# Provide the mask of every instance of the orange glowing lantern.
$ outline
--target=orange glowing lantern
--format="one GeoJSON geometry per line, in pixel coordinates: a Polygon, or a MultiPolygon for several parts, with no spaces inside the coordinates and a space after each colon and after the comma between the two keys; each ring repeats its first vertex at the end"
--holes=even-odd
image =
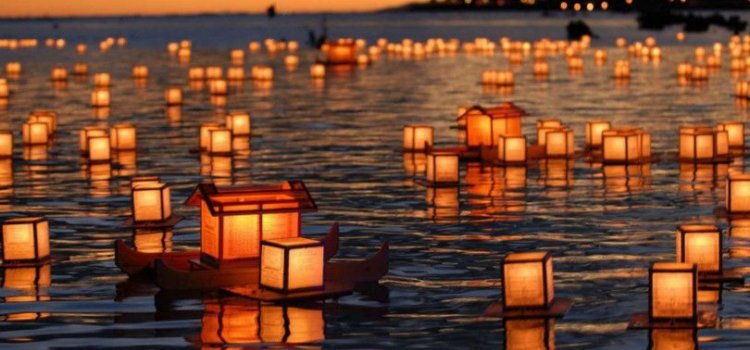
{"type": "Polygon", "coordinates": [[[248,44],[248,50],[251,52],[256,52],[260,51],[261,47],[261,46],[260,42],[254,41],[253,41],[248,44]]]}
{"type": "Polygon", "coordinates": [[[721,142],[716,142],[722,140],[726,140],[726,131],[721,137],[717,137],[713,129],[709,127],[699,126],[684,126],[680,128],[680,149],[679,156],[682,161],[708,161],[712,160],[721,153],[725,153],[721,142]]]}
{"type": "Polygon", "coordinates": [[[67,69],[60,67],[56,67],[52,69],[51,74],[51,80],[54,82],[60,82],[67,81],[68,77],[68,74],[67,69]]]}
{"type": "Polygon", "coordinates": [[[403,133],[403,150],[409,152],[424,151],[433,145],[434,129],[433,127],[424,125],[405,125],[403,133]]]}
{"type": "Polygon", "coordinates": [[[742,174],[730,173],[727,179],[726,192],[726,208],[729,213],[750,213],[750,174],[742,174]]]}
{"type": "Polygon", "coordinates": [[[554,286],[552,258],[550,252],[529,252],[525,253],[511,253],[504,258],[502,271],[503,289],[503,309],[549,308],[554,300],[554,286]]]}
{"type": "Polygon", "coordinates": [[[649,316],[651,320],[676,320],[695,321],[697,314],[697,289],[698,281],[697,268],[695,264],[679,263],[668,263],[661,262],[657,263],[653,263],[649,271],[650,288],[649,307],[649,316]]]}
{"type": "Polygon", "coordinates": [[[258,81],[272,81],[274,77],[274,72],[272,67],[269,66],[260,65],[251,67],[251,79],[258,81]]]}
{"type": "Polygon", "coordinates": [[[606,130],[611,129],[611,122],[604,120],[596,120],[592,121],[587,121],[586,126],[586,145],[591,148],[597,148],[602,146],[602,133],[606,130]]]}
{"type": "Polygon", "coordinates": [[[0,99],[7,99],[10,95],[10,89],[8,85],[7,80],[3,78],[0,78],[0,99]]]}
{"type": "Polygon", "coordinates": [[[502,164],[526,163],[526,136],[504,136],[500,135],[498,143],[498,159],[502,164]]]}
{"type": "Polygon", "coordinates": [[[600,49],[599,49],[594,52],[594,59],[596,63],[600,65],[606,62],[607,60],[608,54],[607,56],[607,51],[600,49]]]}
{"type": "Polygon", "coordinates": [[[626,60],[618,60],[615,62],[614,69],[614,78],[617,79],[626,79],[630,78],[631,75],[630,62],[626,60]]]}
{"type": "Polygon", "coordinates": [[[293,69],[297,67],[299,64],[299,57],[295,55],[289,55],[284,58],[284,62],[285,66],[289,69],[293,69]]]}
{"type": "Polygon", "coordinates": [[[109,87],[111,84],[111,78],[109,73],[95,73],[94,76],[94,83],[95,87],[99,87],[104,88],[109,87]]]}
{"type": "Polygon", "coordinates": [[[111,148],[118,151],[123,150],[135,150],[137,145],[136,128],[132,124],[124,123],[113,125],[113,127],[110,130],[110,134],[111,148]]]}
{"type": "Polygon", "coordinates": [[[212,184],[203,184],[198,186],[186,203],[190,205],[201,207],[201,262],[218,267],[235,264],[243,264],[249,261],[257,261],[261,253],[261,241],[283,238],[300,237],[301,212],[316,210],[316,206],[303,183],[296,181],[290,181],[274,186],[264,186],[225,188],[218,188],[212,184]]]}
{"type": "Polygon", "coordinates": [[[12,62],[7,62],[5,66],[5,74],[10,77],[19,77],[22,71],[22,66],[20,62],[14,61],[10,61],[12,62]]]}
{"type": "Polygon", "coordinates": [[[310,74],[312,78],[317,79],[321,79],[325,77],[326,73],[326,68],[324,64],[318,63],[314,63],[310,68],[310,74]]]}
{"type": "Polygon", "coordinates": [[[49,226],[47,220],[42,217],[30,217],[26,218],[16,218],[5,220],[2,224],[2,261],[4,265],[32,264],[37,264],[49,259],[50,254],[49,233],[49,226]]]}
{"type": "Polygon", "coordinates": [[[188,77],[190,81],[202,80],[206,79],[206,73],[204,68],[202,67],[190,67],[188,71],[188,77]]]}
{"type": "Polygon", "coordinates": [[[13,133],[8,130],[0,130],[0,158],[11,158],[13,154],[13,133]]]}
{"type": "Polygon", "coordinates": [[[57,113],[53,111],[45,110],[35,110],[29,114],[28,122],[42,122],[48,124],[48,133],[51,135],[55,133],[57,125],[57,113]]]}
{"type": "Polygon", "coordinates": [[[545,145],[546,133],[547,131],[558,128],[563,127],[562,123],[559,119],[555,118],[549,118],[547,119],[542,119],[538,120],[536,125],[537,129],[537,144],[541,145],[545,145]]]}
{"type": "Polygon", "coordinates": [[[260,266],[260,287],[287,293],[293,292],[324,289],[324,242],[300,237],[264,240],[261,243],[260,266]]]}
{"type": "Polygon", "coordinates": [[[165,99],[167,106],[174,106],[181,105],[183,100],[183,93],[181,88],[177,87],[170,87],[165,92],[165,99]]]}
{"type": "Polygon", "coordinates": [[[107,89],[95,89],[91,95],[91,103],[93,107],[109,107],[111,102],[110,100],[111,98],[110,91],[107,89]]]}
{"type": "Polygon", "coordinates": [[[49,141],[49,137],[48,124],[44,122],[36,122],[28,121],[23,124],[23,145],[46,145],[49,141]]]}
{"type": "Polygon", "coordinates": [[[322,49],[326,57],[326,63],[330,65],[351,65],[355,63],[356,53],[356,46],[354,41],[350,39],[341,39],[331,42],[326,42],[322,49]]]}
{"type": "Polygon", "coordinates": [[[734,148],[744,148],[745,140],[745,129],[744,122],[740,121],[726,121],[718,124],[717,129],[727,132],[728,142],[729,147],[734,148]]]}
{"type": "Polygon", "coordinates": [[[137,79],[147,79],[149,75],[149,70],[147,66],[145,65],[134,65],[131,72],[132,78],[137,79]]]}
{"type": "Polygon", "coordinates": [[[677,67],[677,74],[679,78],[688,78],[692,76],[692,70],[693,68],[691,64],[687,63],[679,63],[677,67]]]}
{"type": "Polygon", "coordinates": [[[719,274],[722,270],[722,237],[721,232],[715,225],[681,225],[677,227],[676,237],[677,239],[676,249],[677,255],[677,262],[682,263],[696,264],[699,274],[719,274]]]}
{"type": "Polygon", "coordinates": [[[231,81],[240,81],[245,79],[245,72],[243,67],[231,67],[227,69],[227,79],[231,81]]]}
{"type": "Polygon", "coordinates": [[[111,159],[110,138],[106,135],[102,135],[100,136],[90,136],[87,141],[88,143],[88,158],[90,162],[95,163],[109,162],[111,159]]]}
{"type": "Polygon", "coordinates": [[[538,61],[534,63],[533,67],[533,71],[534,75],[541,76],[545,76],[549,75],[550,71],[550,67],[548,62],[546,61],[538,61]]]}
{"type": "Polygon", "coordinates": [[[602,160],[604,164],[628,164],[635,163],[641,160],[642,156],[642,151],[640,134],[636,130],[630,129],[609,129],[601,133],[602,143],[602,160]]]}
{"type": "Polygon", "coordinates": [[[521,119],[526,112],[511,103],[504,103],[499,106],[492,108],[484,108],[476,106],[467,109],[465,113],[458,117],[457,122],[461,125],[465,125],[466,131],[466,145],[470,147],[488,146],[494,147],[500,135],[509,136],[521,136],[521,119]]]}
{"type": "Polygon", "coordinates": [[[222,79],[216,79],[218,80],[213,80],[209,81],[209,91],[211,95],[216,96],[222,96],[227,94],[227,81],[222,79]]]}
{"type": "Polygon", "coordinates": [[[552,318],[531,318],[529,319],[504,319],[503,321],[505,332],[505,350],[555,350],[554,330],[555,320],[552,318]]]}
{"type": "Polygon", "coordinates": [[[231,130],[233,136],[249,136],[251,133],[251,118],[250,114],[246,112],[235,111],[229,113],[226,117],[226,128],[231,130]]]}
{"type": "Polygon", "coordinates": [[[223,77],[223,68],[219,66],[209,66],[205,68],[205,75],[206,79],[211,80],[222,79],[223,77]]]}
{"type": "Polygon", "coordinates": [[[230,60],[235,64],[240,64],[244,61],[245,57],[245,54],[243,50],[239,49],[235,49],[230,52],[230,60]]]}
{"type": "Polygon", "coordinates": [[[170,188],[165,184],[145,181],[143,182],[134,184],[131,188],[131,205],[134,223],[162,222],[168,220],[172,215],[171,207],[170,188]]]}
{"type": "Polygon", "coordinates": [[[74,75],[79,76],[84,76],[88,75],[89,69],[88,65],[84,63],[76,63],[74,66],[73,71],[74,75]]]}
{"type": "Polygon", "coordinates": [[[459,180],[459,158],[457,154],[450,152],[444,152],[439,151],[435,152],[427,153],[427,158],[426,179],[429,184],[434,185],[439,185],[444,184],[448,185],[453,184],[457,184],[459,180]]]}
{"type": "Polygon", "coordinates": [[[107,134],[106,129],[98,127],[84,127],[80,132],[79,136],[79,140],[80,150],[82,154],[88,153],[88,138],[96,136],[106,136],[107,134]]]}
{"type": "Polygon", "coordinates": [[[571,158],[574,154],[574,137],[573,132],[570,128],[562,127],[561,128],[551,129],[545,133],[545,153],[547,157],[554,158],[571,158]]]}
{"type": "Polygon", "coordinates": [[[232,151],[232,130],[224,128],[218,128],[214,129],[208,129],[209,138],[207,146],[207,152],[211,154],[230,154],[232,151]]]}

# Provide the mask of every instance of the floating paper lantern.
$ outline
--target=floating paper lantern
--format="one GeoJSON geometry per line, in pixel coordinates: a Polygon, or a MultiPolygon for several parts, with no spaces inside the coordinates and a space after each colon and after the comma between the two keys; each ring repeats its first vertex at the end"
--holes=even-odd
{"type": "Polygon", "coordinates": [[[218,188],[211,184],[199,185],[188,200],[186,204],[201,207],[201,262],[218,267],[236,264],[244,264],[250,261],[257,261],[261,253],[261,241],[274,239],[300,237],[301,212],[313,210],[317,208],[308,191],[302,182],[289,181],[277,186],[264,186],[225,188],[218,188]]]}
{"type": "Polygon", "coordinates": [[[436,151],[438,152],[434,152],[428,153],[427,158],[426,179],[428,183],[433,185],[448,184],[457,184],[459,180],[459,157],[456,153],[436,151]]]}
{"type": "Polygon", "coordinates": [[[57,113],[47,110],[35,110],[29,114],[28,121],[33,122],[41,122],[46,123],[48,127],[47,129],[49,134],[51,135],[55,133],[57,125],[57,113]]]}
{"type": "Polygon", "coordinates": [[[0,130],[0,158],[11,158],[13,154],[13,133],[9,130],[0,130]]]}
{"type": "Polygon", "coordinates": [[[708,71],[706,67],[705,66],[695,65],[692,69],[691,71],[690,80],[699,82],[708,80],[708,71]]]}
{"type": "Polygon", "coordinates": [[[105,88],[110,86],[111,84],[111,78],[109,73],[95,73],[94,76],[94,83],[95,87],[101,88],[105,88]]]}
{"type": "MultiPolygon", "coordinates": [[[[712,160],[721,153],[726,154],[719,141],[717,142],[720,138],[715,137],[715,133],[713,129],[709,127],[697,126],[684,126],[680,128],[680,147],[679,156],[682,161],[707,161],[712,160]]],[[[727,137],[725,131],[723,137],[727,137]]]]}
{"type": "Polygon", "coordinates": [[[181,88],[177,87],[172,87],[165,90],[165,100],[167,106],[177,106],[182,104],[183,100],[183,93],[181,88]]]}
{"type": "Polygon", "coordinates": [[[84,154],[88,153],[88,138],[96,136],[106,136],[107,134],[106,129],[98,127],[85,127],[80,131],[79,138],[79,144],[81,153],[84,154]]]}
{"type": "Polygon", "coordinates": [[[149,70],[147,66],[143,65],[136,65],[132,67],[132,78],[137,79],[147,79],[149,75],[149,70]]]}
{"type": "Polygon", "coordinates": [[[482,83],[488,85],[506,86],[510,86],[514,85],[514,73],[509,70],[491,70],[482,72],[482,83]]]}
{"type": "Polygon", "coordinates": [[[206,79],[211,80],[222,79],[223,77],[223,68],[219,66],[209,66],[205,68],[205,75],[206,79]]]}
{"type": "Polygon", "coordinates": [[[227,69],[227,79],[231,81],[240,81],[245,79],[245,72],[243,67],[231,67],[227,69]]]}
{"type": "Polygon", "coordinates": [[[68,74],[67,69],[60,67],[56,67],[52,69],[51,74],[51,80],[54,82],[60,82],[67,81],[68,77],[68,74]]]}
{"type": "Polygon", "coordinates": [[[601,65],[607,61],[607,51],[600,49],[599,49],[594,52],[594,59],[596,63],[601,65]]]}
{"type": "Polygon", "coordinates": [[[604,164],[629,164],[639,162],[642,157],[641,139],[639,134],[636,130],[630,129],[612,129],[602,132],[601,136],[602,140],[602,160],[604,164]]]}
{"type": "Polygon", "coordinates": [[[202,80],[206,79],[206,72],[204,68],[202,67],[190,67],[188,71],[188,77],[190,81],[202,80]]]}
{"type": "Polygon", "coordinates": [[[631,75],[630,62],[626,60],[618,60],[615,62],[614,69],[614,75],[615,79],[626,79],[630,78],[631,75]]]}
{"type": "Polygon", "coordinates": [[[83,63],[79,63],[75,64],[73,69],[74,75],[79,76],[84,76],[88,75],[89,69],[87,64],[83,63]]]}
{"type": "Polygon", "coordinates": [[[750,213],[750,174],[742,174],[730,173],[727,179],[726,192],[726,208],[729,213],[750,213]]]}
{"type": "Polygon", "coordinates": [[[545,137],[545,153],[547,157],[556,158],[568,158],[574,156],[574,137],[573,132],[570,128],[562,127],[561,128],[551,129],[546,132],[545,137]]]}
{"type": "Polygon", "coordinates": [[[602,146],[602,133],[606,130],[611,129],[611,122],[604,120],[595,120],[593,121],[587,121],[586,126],[586,143],[587,147],[593,148],[597,148],[602,146]]]}
{"type": "Polygon", "coordinates": [[[227,81],[222,79],[216,79],[218,80],[213,80],[209,81],[209,91],[211,95],[218,96],[222,96],[227,94],[227,81]]]}
{"type": "Polygon", "coordinates": [[[269,66],[258,65],[251,68],[251,79],[258,81],[272,81],[274,76],[273,68],[269,66]]]}
{"type": "Polygon", "coordinates": [[[80,55],[81,55],[85,54],[88,48],[87,49],[87,45],[83,44],[78,44],[76,47],[76,52],[80,55]]]}
{"type": "Polygon", "coordinates": [[[687,63],[679,63],[677,67],[677,73],[678,77],[683,78],[688,78],[692,76],[692,71],[693,67],[691,64],[687,63]]]}
{"type": "Polygon", "coordinates": [[[323,47],[322,50],[326,56],[326,63],[332,65],[351,65],[355,63],[356,50],[356,46],[354,41],[350,39],[340,39],[332,42],[326,42],[323,47]]]}
{"type": "Polygon", "coordinates": [[[113,127],[110,130],[110,140],[111,148],[118,151],[123,150],[135,150],[137,145],[136,128],[132,124],[124,123],[113,125],[113,127]]]}
{"type": "Polygon", "coordinates": [[[217,123],[205,123],[201,125],[199,132],[199,138],[200,150],[208,150],[211,138],[210,133],[211,130],[222,129],[221,125],[217,123]]]}
{"type": "Polygon", "coordinates": [[[677,262],[684,263],[695,264],[699,273],[718,274],[722,272],[722,235],[720,230],[714,225],[681,225],[677,227],[676,237],[677,239],[676,248],[677,262]]]}
{"type": "Polygon", "coordinates": [[[299,57],[295,55],[289,55],[284,58],[284,62],[285,66],[289,69],[293,69],[297,67],[299,64],[299,57]]]}
{"type": "Polygon", "coordinates": [[[135,184],[131,189],[131,203],[133,215],[133,221],[136,223],[159,222],[168,220],[172,216],[171,208],[170,189],[166,184],[149,182],[135,184]]]}
{"type": "Polygon", "coordinates": [[[554,300],[554,286],[552,258],[550,252],[528,252],[526,253],[512,253],[507,255],[503,261],[502,277],[503,283],[503,309],[549,308],[554,300]]]}
{"type": "Polygon", "coordinates": [[[582,71],[584,67],[584,62],[582,57],[576,56],[571,57],[567,58],[568,68],[571,71],[578,72],[582,71]]]}
{"type": "Polygon", "coordinates": [[[245,57],[245,54],[243,50],[239,49],[235,49],[230,52],[230,57],[231,61],[235,64],[240,64],[244,61],[245,57]]]}
{"type": "Polygon", "coordinates": [[[110,100],[111,98],[110,91],[107,89],[95,89],[91,95],[91,103],[93,107],[109,107],[111,102],[110,100]]]}
{"type": "Polygon", "coordinates": [[[253,41],[248,44],[248,50],[251,52],[256,52],[260,51],[261,47],[261,46],[260,42],[254,41],[253,41]]]}
{"type": "Polygon", "coordinates": [[[466,129],[466,145],[470,147],[489,146],[494,147],[500,135],[509,136],[521,136],[521,118],[525,115],[524,111],[512,104],[503,104],[494,108],[471,107],[462,115],[458,119],[459,125],[464,124],[466,129]]]}
{"type": "Polygon", "coordinates": [[[403,140],[403,150],[409,152],[424,151],[433,145],[434,129],[433,127],[424,125],[404,125],[403,140]]]}
{"type": "Polygon", "coordinates": [[[555,118],[550,118],[546,119],[542,119],[538,120],[536,125],[537,129],[537,144],[541,145],[545,145],[545,141],[546,132],[550,130],[558,128],[563,127],[562,123],[559,119],[555,118]]]}
{"type": "Polygon", "coordinates": [[[320,63],[315,63],[317,64],[313,64],[310,68],[310,74],[312,78],[317,79],[321,79],[325,77],[326,73],[326,69],[325,65],[320,63]]]}
{"type": "Polygon", "coordinates": [[[209,136],[209,141],[207,145],[207,152],[214,154],[228,154],[232,152],[232,131],[228,129],[222,128],[217,128],[208,130],[209,136]]]}
{"type": "Polygon", "coordinates": [[[19,77],[21,74],[22,70],[22,66],[20,62],[14,61],[10,61],[12,62],[7,62],[5,66],[5,74],[10,77],[19,77]]]}
{"type": "Polygon", "coordinates": [[[750,82],[746,81],[737,81],[735,85],[735,93],[736,97],[741,98],[750,98],[750,82]]]}
{"type": "Polygon", "coordinates": [[[98,163],[109,162],[111,159],[110,138],[106,135],[102,135],[100,136],[89,136],[87,140],[88,158],[90,162],[94,163],[98,163]]]}
{"type": "Polygon", "coordinates": [[[498,159],[500,162],[505,164],[522,163],[526,162],[526,136],[504,136],[500,135],[498,143],[498,159]]]}
{"type": "Polygon", "coordinates": [[[744,148],[745,140],[745,127],[744,122],[740,121],[726,121],[718,124],[717,129],[719,130],[726,131],[727,133],[729,147],[734,148],[744,148]]]}
{"type": "Polygon", "coordinates": [[[181,47],[177,52],[178,61],[182,63],[186,63],[190,61],[191,55],[191,48],[181,47]]]}
{"type": "Polygon", "coordinates": [[[49,137],[48,124],[45,122],[36,122],[28,121],[23,124],[23,145],[46,145],[49,141],[49,137]]]}
{"type": "Polygon", "coordinates": [[[250,114],[246,112],[235,111],[229,113],[226,117],[226,128],[231,130],[233,136],[247,136],[251,134],[251,119],[250,114]]]}
{"type": "Polygon", "coordinates": [[[7,99],[10,95],[10,89],[8,85],[7,80],[3,78],[0,78],[0,99],[7,99]]]}
{"type": "Polygon", "coordinates": [[[50,255],[49,234],[49,228],[47,220],[42,217],[30,217],[26,218],[16,218],[5,220],[2,224],[2,262],[6,265],[36,263],[40,263],[48,259],[50,255]]]}
{"type": "Polygon", "coordinates": [[[366,54],[359,54],[357,57],[357,64],[360,66],[368,66],[371,62],[370,57],[366,54]]]}
{"type": "Polygon", "coordinates": [[[696,265],[684,263],[667,263],[662,262],[652,264],[649,273],[650,286],[649,309],[649,315],[651,320],[679,320],[694,321],[697,316],[697,290],[698,278],[696,265]]]}
{"type": "Polygon", "coordinates": [[[320,241],[300,237],[290,238],[265,240],[261,241],[260,270],[260,287],[278,291],[283,293],[324,289],[324,243],[320,241]]]}

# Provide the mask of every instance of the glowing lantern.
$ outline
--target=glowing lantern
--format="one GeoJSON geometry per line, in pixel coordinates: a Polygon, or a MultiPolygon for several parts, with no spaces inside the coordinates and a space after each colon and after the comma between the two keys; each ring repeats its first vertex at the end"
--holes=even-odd
{"type": "Polygon", "coordinates": [[[33,122],[42,122],[48,124],[48,131],[50,135],[54,134],[56,130],[57,124],[57,113],[52,111],[44,110],[37,110],[32,112],[31,112],[29,116],[28,121],[33,122]]]}
{"type": "Polygon", "coordinates": [[[505,350],[555,350],[554,330],[555,320],[552,318],[535,318],[533,319],[504,319],[505,339],[505,350]]]}
{"type": "Polygon", "coordinates": [[[743,98],[750,98],[750,82],[746,81],[737,81],[735,85],[735,93],[736,97],[743,98]]]}
{"type": "Polygon", "coordinates": [[[371,63],[370,60],[369,56],[366,54],[361,54],[357,56],[357,64],[360,66],[366,66],[370,64],[371,63]]]}
{"type": "Polygon", "coordinates": [[[149,70],[147,66],[143,65],[136,65],[132,67],[132,73],[131,71],[132,78],[137,79],[147,79],[149,75],[149,70]]]}
{"type": "Polygon", "coordinates": [[[189,80],[193,81],[198,80],[204,80],[206,77],[206,73],[204,68],[202,67],[190,67],[188,71],[188,76],[189,80]]]}
{"type": "Polygon", "coordinates": [[[248,50],[251,52],[256,52],[260,51],[261,47],[261,45],[260,43],[256,41],[253,41],[248,44],[248,50]]]}
{"type": "Polygon", "coordinates": [[[251,79],[258,81],[272,81],[274,76],[273,68],[269,66],[258,65],[260,66],[253,66],[251,69],[251,79]]]}
{"type": "Polygon", "coordinates": [[[52,69],[51,74],[51,80],[54,82],[58,82],[67,81],[68,77],[68,73],[66,68],[57,67],[52,69]]]}
{"type": "Polygon", "coordinates": [[[432,146],[433,144],[434,128],[430,126],[420,125],[404,125],[403,146],[404,151],[412,152],[417,151],[423,151],[432,146]]]}
{"type": "Polygon", "coordinates": [[[28,121],[23,124],[23,144],[28,145],[43,145],[49,143],[49,137],[48,124],[44,122],[34,122],[28,121]]]}
{"type": "Polygon", "coordinates": [[[545,76],[549,74],[550,72],[550,67],[548,62],[544,61],[538,61],[534,63],[533,67],[533,71],[534,75],[541,76],[545,76]]]}
{"type": "Polygon", "coordinates": [[[677,262],[682,263],[696,264],[699,273],[706,273],[717,274],[722,272],[722,237],[721,232],[716,226],[710,225],[681,225],[677,227],[676,237],[677,239],[676,249],[677,253],[677,262]]]}
{"type": "Polygon", "coordinates": [[[642,156],[641,138],[638,132],[632,129],[610,129],[601,133],[602,143],[602,158],[604,164],[625,164],[634,163],[640,161],[642,156]]]}
{"type": "Polygon", "coordinates": [[[88,75],[88,65],[84,63],[78,63],[76,64],[75,64],[73,69],[74,75],[79,76],[84,76],[88,75]]]}
{"type": "Polygon", "coordinates": [[[457,154],[449,152],[432,152],[427,155],[426,181],[432,185],[444,184],[456,184],[459,180],[459,158],[457,154]]]}
{"type": "Polygon", "coordinates": [[[191,48],[181,47],[177,52],[178,61],[182,63],[186,63],[190,61],[191,55],[191,48]]]}
{"type": "Polygon", "coordinates": [[[243,50],[239,49],[235,49],[230,52],[230,57],[231,61],[235,64],[241,64],[243,60],[244,62],[245,56],[245,54],[243,50]]]}
{"type": "Polygon", "coordinates": [[[582,71],[584,67],[584,62],[582,57],[576,56],[571,57],[567,58],[568,68],[571,71],[578,72],[582,71]]]}
{"type": "Polygon", "coordinates": [[[706,67],[697,65],[693,67],[691,71],[690,80],[695,81],[704,81],[708,80],[708,71],[706,67]]]}
{"type": "Polygon", "coordinates": [[[626,79],[630,78],[631,75],[630,62],[626,60],[618,60],[615,62],[614,69],[614,78],[617,79],[626,79]]]}
{"type": "Polygon", "coordinates": [[[245,79],[245,72],[243,67],[231,67],[227,69],[227,79],[231,81],[240,81],[245,79]]]}
{"type": "Polygon", "coordinates": [[[222,79],[223,77],[223,68],[219,66],[209,66],[205,68],[205,75],[206,79],[211,80],[222,79]]]}
{"type": "Polygon", "coordinates": [[[199,141],[201,150],[208,150],[211,138],[210,131],[212,130],[221,129],[221,125],[217,123],[205,123],[201,125],[199,132],[199,141]]]}
{"type": "Polygon", "coordinates": [[[522,163],[526,162],[526,136],[504,136],[500,135],[498,143],[498,160],[502,163],[507,164],[518,163],[522,163]]]}
{"type": "Polygon", "coordinates": [[[2,258],[3,264],[10,265],[16,264],[37,263],[42,262],[50,257],[49,233],[49,228],[47,220],[41,217],[30,217],[28,218],[16,218],[5,220],[2,224],[2,258]]]}
{"type": "Polygon", "coordinates": [[[0,130],[0,158],[8,158],[12,157],[13,153],[13,133],[8,130],[0,130]]]}
{"type": "Polygon", "coordinates": [[[284,58],[284,62],[285,66],[289,69],[293,69],[297,67],[299,64],[299,57],[295,55],[289,55],[284,58]]]}
{"type": "Polygon", "coordinates": [[[689,78],[692,74],[692,70],[693,68],[691,64],[687,63],[679,63],[677,67],[677,73],[678,77],[683,78],[689,78]]]}
{"type": "Polygon", "coordinates": [[[333,42],[327,42],[322,48],[327,60],[327,64],[334,65],[351,65],[355,63],[356,50],[356,46],[354,41],[350,39],[340,39],[333,42]]]}
{"type": "Polygon", "coordinates": [[[692,321],[696,319],[697,313],[697,270],[696,265],[684,263],[667,263],[662,262],[652,264],[649,273],[650,287],[649,310],[649,317],[653,320],[687,320],[692,321]]]}
{"type": "Polygon", "coordinates": [[[462,115],[458,119],[458,123],[466,125],[466,145],[470,147],[489,146],[494,147],[500,135],[509,136],[521,136],[521,118],[526,114],[523,110],[512,104],[503,104],[498,107],[493,108],[471,107],[462,115]]]}
{"type": "Polygon", "coordinates": [[[286,293],[291,292],[310,290],[319,290],[324,288],[324,243],[320,241],[300,237],[266,240],[261,241],[260,268],[260,286],[266,288],[286,293]]]}
{"type": "Polygon", "coordinates": [[[573,132],[571,129],[564,127],[548,130],[545,135],[545,152],[547,157],[558,158],[566,158],[574,156],[574,137],[573,132]]]}
{"type": "Polygon", "coordinates": [[[198,186],[186,203],[190,205],[201,207],[201,261],[210,265],[218,267],[234,264],[243,264],[249,261],[256,261],[261,254],[261,241],[274,239],[300,237],[301,212],[317,209],[303,182],[289,181],[276,186],[265,186],[226,188],[218,188],[212,184],[203,184],[198,186]]]}
{"type": "Polygon", "coordinates": [[[10,89],[7,83],[7,80],[3,78],[0,78],[0,99],[5,99],[9,97],[10,95],[10,89]]]}
{"type": "Polygon", "coordinates": [[[314,63],[310,68],[310,73],[311,77],[317,79],[321,79],[325,77],[326,73],[326,69],[324,64],[318,63],[314,63]]]}
{"type": "Polygon", "coordinates": [[[750,174],[742,174],[730,173],[727,179],[726,192],[726,208],[729,213],[750,213],[750,174]]]}
{"type": "Polygon", "coordinates": [[[10,77],[19,77],[22,71],[22,66],[20,62],[14,61],[10,61],[12,62],[7,62],[5,66],[5,74],[10,77]]]}
{"type": "Polygon", "coordinates": [[[251,118],[249,113],[236,111],[229,113],[226,117],[226,128],[230,130],[234,136],[247,136],[251,134],[251,118]]]}
{"type": "Polygon", "coordinates": [[[718,130],[726,131],[727,133],[729,147],[736,148],[744,148],[745,138],[745,129],[744,122],[740,121],[728,121],[719,123],[717,127],[718,130]]]}
{"type": "Polygon", "coordinates": [[[91,103],[93,107],[110,107],[110,91],[106,89],[95,89],[91,95],[91,103]]]}
{"type": "Polygon", "coordinates": [[[680,149],[679,156],[682,161],[706,161],[714,159],[717,154],[719,144],[716,141],[714,130],[710,127],[694,126],[685,126],[680,128],[680,149]]]}
{"type": "Polygon", "coordinates": [[[562,123],[559,119],[553,118],[549,118],[547,119],[542,119],[538,120],[536,125],[537,129],[537,144],[541,145],[545,145],[545,140],[546,132],[552,129],[563,127],[562,123]]]}
{"type": "Polygon", "coordinates": [[[587,121],[586,126],[586,145],[591,148],[597,148],[602,146],[602,133],[606,130],[611,129],[611,122],[604,120],[596,120],[592,121],[587,121]]]}
{"type": "Polygon", "coordinates": [[[504,258],[502,271],[503,289],[503,308],[508,309],[537,308],[549,308],[554,300],[554,291],[552,258],[550,252],[528,252],[526,253],[511,253],[504,258]]]}
{"type": "Polygon", "coordinates": [[[111,78],[109,73],[98,73],[94,74],[94,83],[95,87],[109,87],[111,84],[111,78]]]}
{"type": "Polygon", "coordinates": [[[110,131],[110,136],[111,148],[115,150],[135,150],[137,145],[136,136],[136,128],[132,124],[124,123],[113,125],[110,131]]]}
{"type": "Polygon", "coordinates": [[[111,158],[110,145],[110,138],[106,135],[99,136],[90,136],[87,141],[88,155],[89,161],[93,163],[98,162],[109,162],[111,158]]]}
{"type": "Polygon", "coordinates": [[[222,96],[227,94],[227,81],[222,79],[218,79],[216,80],[211,80],[209,83],[209,90],[210,94],[215,96],[219,95],[222,96]]]}
{"type": "Polygon", "coordinates": [[[170,189],[166,184],[150,182],[136,183],[131,189],[131,203],[133,215],[133,221],[136,223],[159,222],[168,220],[172,216],[171,208],[170,189]]]}
{"type": "Polygon", "coordinates": [[[84,154],[88,153],[88,138],[96,136],[106,136],[107,134],[106,129],[97,127],[85,127],[80,131],[79,138],[79,144],[81,153],[84,154]]]}
{"type": "Polygon", "coordinates": [[[165,92],[165,99],[167,106],[174,106],[181,105],[183,100],[183,93],[181,88],[177,87],[170,87],[165,92]]]}
{"type": "Polygon", "coordinates": [[[594,52],[594,59],[596,63],[600,65],[605,63],[607,60],[607,51],[599,49],[594,52]]]}
{"type": "Polygon", "coordinates": [[[228,129],[222,128],[217,128],[208,130],[209,136],[209,141],[207,145],[207,152],[214,154],[228,154],[232,152],[232,131],[228,129]]]}

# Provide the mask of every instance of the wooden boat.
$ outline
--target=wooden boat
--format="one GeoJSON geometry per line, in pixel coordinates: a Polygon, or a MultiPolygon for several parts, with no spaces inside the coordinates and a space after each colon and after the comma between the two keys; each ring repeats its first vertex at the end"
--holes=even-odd
{"type": "MultiPolygon", "coordinates": [[[[122,240],[115,241],[115,263],[121,270],[130,276],[143,275],[148,275],[153,273],[155,269],[155,261],[161,259],[163,263],[173,268],[182,270],[190,268],[190,261],[199,260],[201,252],[197,251],[154,253],[149,253],[139,252],[129,246],[122,240]]],[[[321,239],[325,244],[325,258],[329,259],[335,255],[338,251],[339,227],[338,223],[334,223],[326,236],[321,239]]]]}

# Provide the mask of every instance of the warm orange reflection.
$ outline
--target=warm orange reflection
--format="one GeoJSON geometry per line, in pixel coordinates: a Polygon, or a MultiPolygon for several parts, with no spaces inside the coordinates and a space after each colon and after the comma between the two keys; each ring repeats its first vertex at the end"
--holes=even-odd
{"type": "Polygon", "coordinates": [[[172,252],[172,237],[173,233],[171,228],[163,228],[161,229],[136,229],[133,234],[133,243],[136,250],[145,253],[157,253],[172,252]]]}
{"type": "Polygon", "coordinates": [[[694,350],[698,349],[697,329],[690,328],[686,329],[655,328],[649,331],[649,350],[694,350]]]}
{"type": "Polygon", "coordinates": [[[556,349],[555,340],[555,333],[554,329],[555,323],[555,319],[504,319],[505,339],[505,350],[552,350],[556,349]]]}

